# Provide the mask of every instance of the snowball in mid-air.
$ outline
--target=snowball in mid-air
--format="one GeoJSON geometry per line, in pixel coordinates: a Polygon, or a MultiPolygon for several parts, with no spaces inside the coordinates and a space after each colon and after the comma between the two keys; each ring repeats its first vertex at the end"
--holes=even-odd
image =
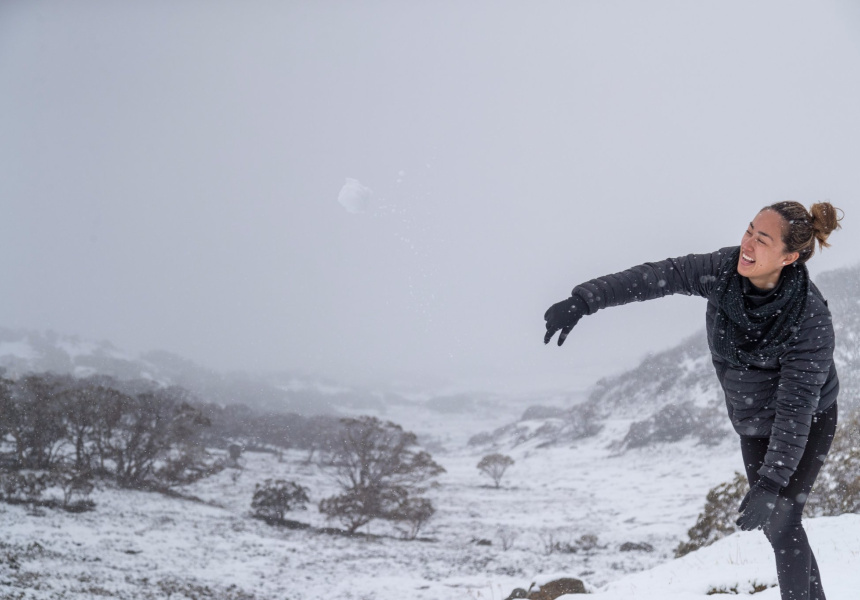
{"type": "Polygon", "coordinates": [[[338,198],[338,202],[349,212],[354,214],[364,212],[369,208],[373,192],[371,189],[361,184],[358,180],[350,178],[346,178],[346,182],[340,191],[338,198]]]}

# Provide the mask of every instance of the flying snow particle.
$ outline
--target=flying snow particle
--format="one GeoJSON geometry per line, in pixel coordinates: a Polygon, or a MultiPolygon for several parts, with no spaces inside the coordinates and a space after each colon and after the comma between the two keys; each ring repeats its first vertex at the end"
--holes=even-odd
{"type": "Polygon", "coordinates": [[[349,213],[356,214],[367,211],[370,206],[371,200],[373,196],[373,191],[369,188],[361,184],[358,180],[351,178],[346,178],[346,182],[339,192],[338,201],[349,213]]]}

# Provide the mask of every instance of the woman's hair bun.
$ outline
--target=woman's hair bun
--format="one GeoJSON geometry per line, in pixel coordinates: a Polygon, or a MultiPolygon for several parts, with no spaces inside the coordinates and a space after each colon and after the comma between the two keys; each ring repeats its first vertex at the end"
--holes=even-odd
{"type": "Polygon", "coordinates": [[[815,238],[819,243],[820,248],[829,247],[827,240],[831,232],[842,227],[839,221],[842,219],[837,214],[838,209],[834,207],[828,202],[820,202],[812,205],[809,211],[812,218],[812,226],[815,238]]]}

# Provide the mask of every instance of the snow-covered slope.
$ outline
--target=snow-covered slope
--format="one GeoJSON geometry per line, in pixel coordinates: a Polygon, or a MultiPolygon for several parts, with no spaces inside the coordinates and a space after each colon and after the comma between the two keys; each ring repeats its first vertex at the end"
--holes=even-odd
{"type": "MultiPolygon", "coordinates": [[[[94,494],[95,512],[75,514],[0,504],[0,598],[84,600],[98,596],[129,599],[184,598],[327,600],[364,599],[471,600],[506,597],[513,589],[561,575],[582,578],[599,598],[633,600],[704,598],[709,590],[776,583],[771,555],[761,532],[738,534],[675,561],[671,553],[702,506],[706,490],[730,476],[740,460],[732,446],[705,449],[688,442],[654,449],[630,450],[623,457],[586,444],[571,448],[520,448],[500,490],[489,487],[474,469],[480,455],[463,451],[434,455],[447,471],[431,495],[439,511],[417,542],[398,539],[383,523],[372,523],[369,536],[346,537],[321,531],[328,524],[314,507],[288,515],[313,527],[302,530],[275,528],[249,517],[253,485],[267,478],[288,478],[308,486],[314,501],[333,492],[332,482],[297,451],[285,452],[282,460],[271,454],[245,454],[243,471],[229,469],[183,490],[204,502],[168,498],[150,493],[101,489],[94,494]],[[636,549],[624,552],[620,547],[629,541],[636,549]]],[[[810,520],[809,529],[831,600],[853,600],[860,583],[860,515],[810,520]]],[[[756,597],[777,599],[771,589],[756,597]]]]}
{"type": "MultiPolygon", "coordinates": [[[[371,523],[370,532],[384,537],[347,537],[322,533],[318,529],[294,530],[272,528],[248,516],[254,485],[272,476],[295,480],[310,488],[313,501],[334,493],[331,480],[306,461],[305,452],[286,452],[282,463],[272,454],[246,454],[244,471],[228,470],[183,490],[206,501],[206,505],[139,492],[100,490],[94,496],[96,512],[77,514],[48,510],[35,514],[20,506],[0,505],[0,528],[5,532],[3,552],[16,558],[0,563],[0,598],[27,588],[26,598],[90,598],[94,588],[106,590],[114,597],[139,598],[173,582],[179,587],[208,586],[223,595],[231,588],[261,599],[287,596],[292,599],[371,598],[382,600],[504,597],[523,580],[545,572],[566,572],[600,585],[623,574],[658,565],[670,557],[678,539],[693,522],[708,488],[730,475],[736,461],[731,448],[707,461],[693,446],[684,450],[692,458],[679,473],[670,448],[623,457],[611,457],[602,449],[585,446],[574,449],[551,449],[541,453],[523,447],[501,489],[490,488],[475,468],[481,455],[464,452],[433,455],[448,470],[430,495],[439,511],[422,534],[428,541],[400,541],[384,523],[371,523]],[[652,551],[619,552],[624,542],[651,545],[652,551]]],[[[313,506],[289,516],[319,528],[329,525],[313,506]]]]}
{"type": "MultiPolygon", "coordinates": [[[[780,598],[772,552],[764,536],[759,532],[742,532],[719,541],[711,546],[646,571],[626,576],[606,586],[595,594],[595,600],[648,600],[656,598],[671,600],[700,600],[718,592],[733,594],[755,594],[758,600],[776,600],[780,598]]],[[[822,579],[828,598],[832,600],[848,600],[856,598],[860,589],[860,515],[846,514],[837,517],[825,517],[808,520],[806,528],[821,571],[822,579]]]]}

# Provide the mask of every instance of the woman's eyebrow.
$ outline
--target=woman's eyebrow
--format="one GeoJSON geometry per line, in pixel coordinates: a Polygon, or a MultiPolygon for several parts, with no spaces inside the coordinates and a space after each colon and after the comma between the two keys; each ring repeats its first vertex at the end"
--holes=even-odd
{"type": "Polygon", "coordinates": [[[760,235],[768,238],[772,240],[773,240],[772,236],[762,231],[755,231],[752,222],[750,222],[749,227],[752,230],[756,233],[760,235]]]}

